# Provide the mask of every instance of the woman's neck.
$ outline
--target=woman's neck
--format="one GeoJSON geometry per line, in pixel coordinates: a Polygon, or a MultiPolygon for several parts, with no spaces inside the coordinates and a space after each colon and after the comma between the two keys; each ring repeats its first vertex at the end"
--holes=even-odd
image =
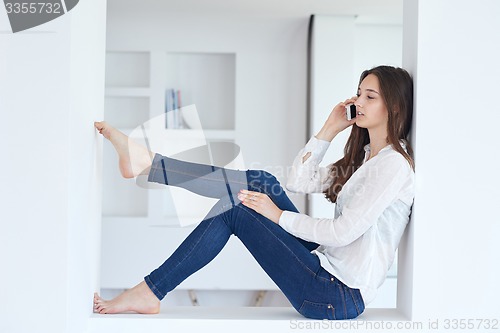
{"type": "Polygon", "coordinates": [[[370,139],[370,154],[369,159],[370,159],[376,156],[380,151],[381,150],[388,145],[387,139],[388,135],[387,136],[387,131],[384,127],[384,129],[380,129],[378,130],[374,129],[368,130],[370,139]]]}

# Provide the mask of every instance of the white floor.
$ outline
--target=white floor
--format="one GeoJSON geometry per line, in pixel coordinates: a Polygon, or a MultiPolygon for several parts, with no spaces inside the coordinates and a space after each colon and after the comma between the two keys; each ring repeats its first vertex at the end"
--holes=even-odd
{"type": "Polygon", "coordinates": [[[118,332],[122,333],[149,332],[236,332],[240,333],[249,332],[295,332],[300,329],[310,332],[333,330],[337,332],[348,332],[364,330],[368,327],[378,327],[383,324],[396,327],[396,322],[407,322],[407,318],[403,316],[395,309],[368,309],[360,316],[353,320],[334,321],[312,320],[303,317],[291,307],[182,307],[164,307],[159,315],[151,315],[121,314],[117,315],[105,315],[93,314],[90,319],[87,331],[91,333],[118,332]]]}

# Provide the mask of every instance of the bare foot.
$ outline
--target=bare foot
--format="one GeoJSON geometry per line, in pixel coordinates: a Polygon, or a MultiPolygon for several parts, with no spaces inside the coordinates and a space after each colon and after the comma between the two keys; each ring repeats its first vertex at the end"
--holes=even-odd
{"type": "Polygon", "coordinates": [[[119,156],[119,170],[124,178],[132,178],[142,174],[148,174],[154,155],[154,153],[150,152],[144,147],[138,144],[121,132],[103,121],[94,123],[95,128],[107,139],[112,143],[119,156]]]}
{"type": "Polygon", "coordinates": [[[160,302],[143,280],[141,283],[131,289],[127,290],[115,298],[109,301],[103,300],[96,292],[94,295],[94,312],[102,314],[111,314],[131,312],[143,314],[155,314],[159,313],[160,307],[160,302]]]}

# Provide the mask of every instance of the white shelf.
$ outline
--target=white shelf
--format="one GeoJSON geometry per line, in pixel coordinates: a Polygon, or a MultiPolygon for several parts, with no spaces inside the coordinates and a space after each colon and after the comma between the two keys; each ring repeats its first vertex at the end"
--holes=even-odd
{"type": "Polygon", "coordinates": [[[173,88],[181,91],[183,105],[195,104],[204,129],[215,129],[232,130],[235,126],[236,64],[236,54],[224,53],[168,53],[160,60],[164,61],[165,79],[163,83],[165,89],[173,88]]]}
{"type": "Polygon", "coordinates": [[[207,307],[201,306],[197,307],[164,307],[159,314],[146,316],[134,314],[101,315],[93,313],[90,318],[88,328],[90,333],[119,332],[141,333],[146,331],[151,332],[163,332],[167,326],[170,332],[238,332],[242,333],[257,332],[326,332],[349,333],[370,327],[375,327],[366,331],[378,331],[376,328],[385,326],[394,328],[403,322],[411,323],[409,318],[397,309],[386,308],[382,309],[366,309],[359,317],[346,321],[320,321],[303,317],[293,307],[207,307]]]}
{"type": "Polygon", "coordinates": [[[144,216],[103,216],[103,223],[114,225],[120,225],[120,223],[129,224],[133,224],[152,227],[153,229],[158,228],[171,228],[187,230],[192,231],[201,220],[200,218],[196,217],[183,217],[186,221],[190,221],[189,225],[181,226],[177,217],[168,216],[164,216],[157,218],[150,217],[144,216]]]}
{"type": "Polygon", "coordinates": [[[207,139],[210,140],[234,140],[235,138],[235,131],[233,130],[205,130],[204,132],[207,139]]]}
{"type": "MultiPolygon", "coordinates": [[[[165,93],[167,89],[180,90],[182,105],[195,105],[203,129],[214,131],[235,131],[236,65],[236,55],[229,53],[175,53],[163,51],[108,51],[106,59],[106,95],[105,118],[118,127],[135,127],[165,112],[165,93]]],[[[228,135],[221,138],[228,139],[228,135]]]]}
{"type": "MultiPolygon", "coordinates": [[[[313,321],[302,316],[291,307],[241,307],[228,305],[224,306],[162,306],[161,313],[154,315],[120,314],[110,315],[91,314],[88,323],[88,333],[124,332],[131,333],[156,332],[218,332],[222,333],[235,332],[242,333],[265,332],[293,332],[296,327],[298,332],[306,331],[316,332],[320,330],[311,330],[307,328],[321,325],[326,333],[328,328],[327,322],[313,321]]],[[[336,329],[335,332],[345,332],[336,329]]]]}
{"type": "MultiPolygon", "coordinates": [[[[235,130],[207,130],[199,131],[201,130],[179,129],[164,129],[163,137],[167,139],[174,140],[181,140],[197,138],[204,137],[208,141],[235,141],[235,130]]],[[[133,137],[139,135],[140,139],[144,138],[138,128],[118,127],[117,129],[129,136],[134,133],[133,137]]]]}
{"type": "MultiPolygon", "coordinates": [[[[114,50],[107,52],[106,63],[105,120],[139,143],[156,152],[171,156],[184,152],[191,158],[198,158],[197,148],[212,142],[235,142],[236,55],[229,53],[174,53],[166,51],[147,50],[141,51],[114,50]],[[167,129],[165,115],[165,92],[169,89],[181,90],[184,122],[197,129],[167,129]]],[[[103,213],[102,288],[124,288],[129,287],[168,256],[206,214],[216,199],[193,196],[185,190],[158,185],[153,189],[144,189],[136,183],[138,179],[123,179],[118,172],[118,159],[110,144],[105,144],[104,152],[103,189],[103,213]],[[150,241],[158,238],[156,243],[150,241]]],[[[228,246],[233,249],[218,261],[221,268],[207,270],[199,277],[195,277],[182,285],[186,288],[273,289],[273,284],[240,244],[228,246]],[[220,280],[208,277],[227,266],[224,260],[238,261],[242,272],[253,267],[257,272],[258,279],[252,278],[253,273],[247,278],[220,280]],[[248,264],[246,258],[254,263],[248,264]]],[[[221,160],[231,162],[227,167],[242,165],[242,157],[237,155],[235,161],[230,161],[239,150],[231,150],[229,146],[221,160]]]]}
{"type": "MultiPolygon", "coordinates": [[[[235,136],[235,130],[202,130],[180,129],[164,129],[165,137],[173,140],[177,140],[190,139],[195,138],[204,137],[208,140],[234,140],[235,136]]],[[[133,131],[130,129],[125,129],[129,133],[133,131]]]]}

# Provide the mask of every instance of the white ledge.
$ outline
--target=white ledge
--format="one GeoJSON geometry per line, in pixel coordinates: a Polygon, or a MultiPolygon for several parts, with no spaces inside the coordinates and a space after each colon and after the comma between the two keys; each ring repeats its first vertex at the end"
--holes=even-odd
{"type": "Polygon", "coordinates": [[[135,332],[193,332],[197,331],[201,332],[213,329],[219,332],[271,332],[295,332],[302,329],[309,331],[322,331],[334,329],[338,332],[346,332],[355,330],[352,324],[362,325],[358,322],[384,322],[407,321],[407,319],[395,309],[366,309],[364,313],[354,320],[329,322],[308,319],[302,316],[290,307],[234,307],[230,308],[210,307],[164,307],[158,315],[123,314],[109,315],[92,314],[89,321],[89,332],[93,333],[110,332],[130,333],[135,332]],[[349,325],[348,322],[357,322],[349,325]]]}

